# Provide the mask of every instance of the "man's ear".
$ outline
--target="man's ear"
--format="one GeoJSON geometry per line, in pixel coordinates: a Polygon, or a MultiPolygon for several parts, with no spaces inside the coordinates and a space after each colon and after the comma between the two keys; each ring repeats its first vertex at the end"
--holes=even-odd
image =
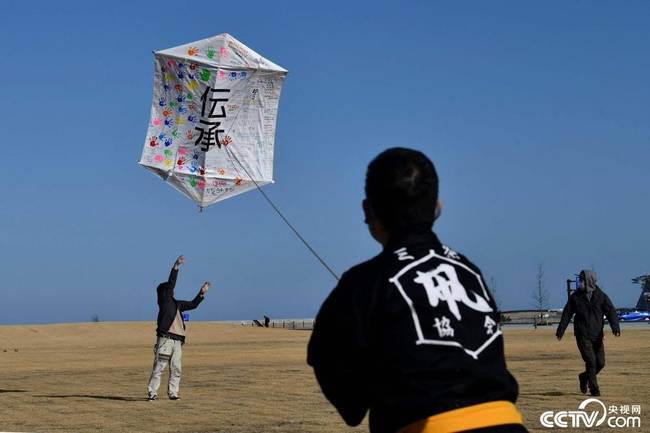
{"type": "Polygon", "coordinates": [[[368,224],[372,217],[373,216],[370,204],[367,198],[362,201],[362,207],[364,214],[364,223],[368,224]]]}
{"type": "Polygon", "coordinates": [[[441,200],[439,199],[438,199],[436,204],[434,216],[434,220],[437,220],[441,214],[442,213],[443,205],[441,200]]]}

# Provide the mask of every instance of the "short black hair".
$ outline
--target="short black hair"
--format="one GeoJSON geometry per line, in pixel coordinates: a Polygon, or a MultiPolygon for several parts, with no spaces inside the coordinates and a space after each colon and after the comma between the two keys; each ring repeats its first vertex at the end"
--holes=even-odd
{"type": "Polygon", "coordinates": [[[438,176],[431,160],[421,152],[406,148],[391,148],[379,154],[368,166],[366,177],[365,189],[366,197],[375,216],[387,230],[394,232],[401,232],[408,231],[425,226],[431,227],[435,219],[435,211],[438,198],[438,176]]]}

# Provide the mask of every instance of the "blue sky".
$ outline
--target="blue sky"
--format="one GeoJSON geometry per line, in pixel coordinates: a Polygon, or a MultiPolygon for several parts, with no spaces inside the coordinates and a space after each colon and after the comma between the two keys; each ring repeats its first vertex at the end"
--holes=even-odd
{"type": "Polygon", "coordinates": [[[290,72],[281,97],[276,138],[275,183],[264,189],[338,273],[376,254],[381,248],[367,235],[360,206],[366,165],[381,150],[395,146],[415,147],[431,157],[439,171],[444,212],[434,227],[443,241],[469,256],[495,284],[503,309],[530,308],[537,264],[543,263],[552,307],[563,306],[565,279],[584,267],[594,267],[602,285],[618,306],[634,306],[640,290],[629,279],[650,270],[649,190],[650,132],[649,3],[644,1],[464,2],[216,2],[212,3],[132,2],[126,7],[109,2],[14,2],[3,3],[0,69],[3,168],[0,172],[0,295],[5,306],[0,323],[87,321],[96,313],[104,320],[156,320],[155,287],[180,252],[187,257],[177,288],[177,297],[191,298],[205,278],[214,282],[207,300],[191,317],[196,320],[235,320],[261,317],[312,317],[335,283],[255,191],[219,203],[198,214],[194,205],[137,164],[147,129],[153,78],[153,51],[227,32],[290,72]]]}

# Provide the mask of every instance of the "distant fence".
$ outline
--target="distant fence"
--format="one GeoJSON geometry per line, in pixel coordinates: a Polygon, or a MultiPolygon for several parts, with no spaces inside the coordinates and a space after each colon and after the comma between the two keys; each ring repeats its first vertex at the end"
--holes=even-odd
{"type": "MultiPolygon", "coordinates": [[[[295,330],[312,330],[315,320],[313,319],[284,319],[282,320],[271,320],[267,323],[269,328],[277,328],[295,330]]],[[[263,320],[252,320],[250,321],[241,321],[241,326],[266,327],[263,320]]]]}
{"type": "Polygon", "coordinates": [[[554,310],[514,310],[512,311],[505,311],[501,312],[501,325],[525,325],[523,324],[532,325],[553,325],[559,323],[562,313],[554,310]]]}
{"type": "MultiPolygon", "coordinates": [[[[526,325],[537,326],[554,325],[560,322],[561,312],[552,310],[513,310],[511,311],[505,311],[501,312],[501,325],[526,325]]],[[[241,326],[261,327],[276,328],[294,330],[312,330],[314,325],[315,319],[294,319],[268,320],[268,326],[265,326],[265,321],[263,320],[249,320],[240,322],[241,326]]]]}

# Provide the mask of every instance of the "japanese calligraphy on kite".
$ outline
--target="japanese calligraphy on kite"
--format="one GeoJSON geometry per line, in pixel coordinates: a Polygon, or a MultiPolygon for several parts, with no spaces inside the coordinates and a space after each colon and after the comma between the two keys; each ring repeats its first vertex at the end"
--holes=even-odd
{"type": "Polygon", "coordinates": [[[273,165],[275,130],[280,93],[287,71],[256,53],[228,34],[220,35],[172,48],[155,52],[155,76],[150,121],[140,163],[193,201],[201,208],[252,189],[273,182],[273,165]]]}

